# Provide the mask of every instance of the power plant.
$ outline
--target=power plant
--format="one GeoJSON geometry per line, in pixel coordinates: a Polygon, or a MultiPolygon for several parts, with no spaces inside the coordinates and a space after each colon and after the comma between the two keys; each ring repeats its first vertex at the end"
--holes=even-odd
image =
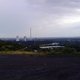
{"type": "Polygon", "coordinates": [[[16,36],[16,41],[23,41],[32,40],[32,29],[30,27],[29,34],[29,38],[25,36],[22,38],[21,38],[18,36],[16,36]]]}

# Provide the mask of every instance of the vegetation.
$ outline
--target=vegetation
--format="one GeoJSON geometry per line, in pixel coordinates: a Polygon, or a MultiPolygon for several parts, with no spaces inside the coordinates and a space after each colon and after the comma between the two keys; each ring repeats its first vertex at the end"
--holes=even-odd
{"type": "Polygon", "coordinates": [[[80,52],[77,52],[75,48],[65,47],[63,48],[59,48],[53,49],[48,52],[48,55],[56,56],[54,55],[59,56],[74,56],[78,55],[79,57],[80,53],[79,55],[80,52]]]}
{"type": "Polygon", "coordinates": [[[0,54],[29,54],[34,55],[34,54],[38,55],[42,55],[55,56],[76,56],[76,55],[80,56],[80,51],[76,49],[76,48],[71,46],[70,44],[66,46],[65,44],[65,47],[60,48],[46,49],[40,49],[38,45],[33,46],[35,45],[31,46],[31,45],[27,47],[23,44],[21,44],[17,42],[4,41],[0,41],[0,54]]]}

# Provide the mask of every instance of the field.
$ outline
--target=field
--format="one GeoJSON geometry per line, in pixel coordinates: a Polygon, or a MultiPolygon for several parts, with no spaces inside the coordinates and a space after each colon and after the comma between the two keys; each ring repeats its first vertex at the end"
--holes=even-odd
{"type": "Polygon", "coordinates": [[[18,55],[0,55],[0,80],[80,80],[80,57],[54,57],[46,56],[48,57],[42,56],[34,56],[24,55],[20,55],[16,54],[18,55]]]}

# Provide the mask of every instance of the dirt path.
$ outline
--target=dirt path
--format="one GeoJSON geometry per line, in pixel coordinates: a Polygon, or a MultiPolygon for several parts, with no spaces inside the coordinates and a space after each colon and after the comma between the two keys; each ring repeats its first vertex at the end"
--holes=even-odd
{"type": "Polygon", "coordinates": [[[15,55],[11,56],[9,55],[1,56],[0,54],[0,80],[80,80],[80,57],[41,57],[29,56],[19,55],[15,55]]]}

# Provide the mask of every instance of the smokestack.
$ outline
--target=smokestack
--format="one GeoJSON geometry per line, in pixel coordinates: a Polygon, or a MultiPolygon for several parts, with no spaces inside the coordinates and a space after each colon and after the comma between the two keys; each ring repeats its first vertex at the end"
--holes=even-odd
{"type": "Polygon", "coordinates": [[[28,40],[27,39],[25,35],[24,37],[24,41],[28,40]]]}
{"type": "Polygon", "coordinates": [[[20,40],[18,35],[17,37],[16,35],[16,41],[19,41],[20,40]]]}

